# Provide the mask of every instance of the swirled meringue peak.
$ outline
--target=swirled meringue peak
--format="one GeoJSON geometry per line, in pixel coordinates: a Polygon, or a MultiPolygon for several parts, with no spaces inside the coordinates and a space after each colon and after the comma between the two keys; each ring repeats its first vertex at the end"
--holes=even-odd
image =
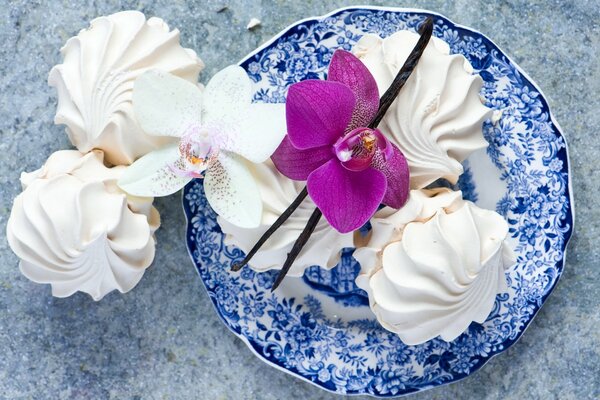
{"type": "MultiPolygon", "coordinates": [[[[294,181],[281,174],[270,160],[264,163],[258,164],[248,163],[248,167],[259,188],[263,204],[262,218],[260,226],[252,229],[242,228],[230,223],[219,216],[218,222],[226,236],[225,241],[226,245],[234,245],[247,253],[263,234],[294,200],[302,190],[304,182],[294,181]]],[[[316,206],[308,196],[292,215],[274,235],[269,238],[248,264],[251,268],[260,272],[273,269],[281,269],[294,243],[304,228],[316,206]]],[[[307,243],[300,253],[288,274],[290,276],[301,276],[306,268],[315,265],[330,269],[339,262],[342,248],[353,246],[352,233],[342,234],[333,229],[325,220],[321,219],[307,243]]]]}
{"type": "Polygon", "coordinates": [[[423,206],[416,220],[412,222],[405,222],[400,234],[384,245],[378,255],[376,265],[363,271],[357,278],[357,285],[367,291],[371,308],[383,327],[397,334],[405,344],[416,345],[439,336],[446,341],[452,341],[468,328],[471,322],[483,323],[491,311],[497,294],[507,289],[505,270],[515,262],[514,255],[506,240],[508,232],[508,224],[498,213],[479,208],[471,202],[449,197],[449,193],[437,192],[435,197],[423,197],[424,203],[432,203],[428,206],[423,206]],[[423,218],[430,213],[430,219],[423,218]]]}
{"type": "Polygon", "coordinates": [[[411,222],[424,222],[430,219],[440,209],[452,211],[462,204],[462,192],[443,188],[438,188],[429,190],[411,190],[406,204],[400,209],[396,210],[386,207],[378,211],[371,220],[371,229],[365,237],[359,232],[355,233],[355,238],[354,242],[356,249],[353,255],[359,262],[361,266],[361,274],[368,275],[379,265],[382,250],[391,242],[400,240],[405,226],[411,222]]]}
{"type": "Polygon", "coordinates": [[[130,197],[120,190],[116,183],[126,167],[120,166],[107,169],[103,162],[103,153],[98,150],[85,154],[71,149],[53,153],[42,168],[32,173],[23,173],[21,179],[24,191],[15,198],[7,228],[7,236],[10,247],[21,260],[20,269],[25,276],[34,282],[51,284],[54,297],[67,297],[78,291],[87,293],[98,301],[111,290],[127,292],[137,284],[154,257],[155,251],[154,233],[160,223],[159,213],[152,206],[152,198],[130,197]]]}
{"type": "Polygon", "coordinates": [[[164,21],[158,18],[146,19],[143,13],[135,11],[126,11],[94,19],[89,28],[81,31],[77,36],[70,38],[62,49],[63,63],[52,68],[48,80],[49,85],[55,87],[58,93],[58,107],[55,119],[55,124],[64,124],[71,142],[82,152],[98,149],[104,150],[106,162],[115,165],[128,165],[137,158],[168,143],[174,139],[146,135],[135,121],[132,105],[132,90],[135,79],[150,68],[172,73],[195,84],[204,65],[193,50],[182,47],[179,42],[179,30],[170,30],[164,21]]]}
{"type": "MultiPolygon", "coordinates": [[[[455,184],[463,171],[461,163],[471,152],[488,146],[482,132],[482,123],[491,116],[491,110],[483,105],[479,95],[483,82],[482,78],[476,74],[467,59],[461,55],[450,55],[448,44],[437,38],[432,38],[415,69],[381,123],[378,128],[401,149],[409,165],[412,189],[421,189],[442,177],[455,184]]],[[[400,31],[384,39],[372,34],[364,35],[352,50],[369,69],[377,83],[381,94],[388,88],[418,40],[419,35],[410,31],[400,31]]]]}

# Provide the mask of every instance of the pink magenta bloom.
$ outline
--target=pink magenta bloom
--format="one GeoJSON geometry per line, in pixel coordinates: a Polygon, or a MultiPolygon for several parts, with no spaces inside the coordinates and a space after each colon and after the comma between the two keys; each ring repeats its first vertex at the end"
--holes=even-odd
{"type": "Polygon", "coordinates": [[[359,228],[370,219],[382,203],[396,209],[402,207],[406,201],[409,190],[409,172],[407,162],[400,150],[378,130],[366,127],[377,113],[379,105],[379,95],[376,82],[362,62],[349,52],[337,50],[332,57],[327,81],[307,80],[292,85],[289,89],[286,104],[287,135],[271,158],[280,172],[293,180],[306,180],[309,195],[331,225],[340,232],[345,233],[359,228]]]}

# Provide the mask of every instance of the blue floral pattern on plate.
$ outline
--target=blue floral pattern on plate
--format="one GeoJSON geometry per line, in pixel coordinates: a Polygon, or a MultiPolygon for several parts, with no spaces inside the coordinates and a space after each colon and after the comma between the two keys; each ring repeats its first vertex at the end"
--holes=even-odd
{"type": "Polygon", "coordinates": [[[323,78],[333,51],[338,48],[350,49],[364,33],[372,33],[387,36],[400,29],[415,29],[428,15],[435,18],[434,35],[448,42],[453,53],[464,54],[484,80],[482,95],[489,107],[503,111],[497,124],[485,123],[484,133],[490,144],[487,151],[468,159],[459,185],[466,197],[487,208],[495,209],[510,223],[510,236],[519,261],[507,273],[509,291],[498,295],[493,309],[484,324],[473,323],[465,333],[451,343],[436,338],[418,346],[407,346],[395,335],[382,328],[371,314],[364,294],[354,284],[353,279],[359,269],[350,249],[344,250],[342,262],[332,272],[316,267],[309,268],[303,278],[288,278],[274,294],[269,291],[277,272],[257,273],[248,268],[236,273],[230,272],[231,264],[244,256],[240,249],[223,245],[224,237],[204,196],[202,181],[196,180],[185,186],[183,204],[187,220],[187,245],[193,261],[219,315],[227,327],[243,340],[262,360],[328,390],[344,394],[366,394],[383,397],[403,395],[459,380],[479,369],[493,356],[508,348],[518,339],[555,286],[563,268],[566,246],[573,228],[572,199],[570,194],[568,157],[566,144],[541,93],[525,74],[484,35],[456,24],[437,14],[414,10],[371,8],[346,8],[322,17],[300,21],[240,62],[254,81],[254,99],[258,102],[283,102],[289,84],[308,78],[323,78]]]}

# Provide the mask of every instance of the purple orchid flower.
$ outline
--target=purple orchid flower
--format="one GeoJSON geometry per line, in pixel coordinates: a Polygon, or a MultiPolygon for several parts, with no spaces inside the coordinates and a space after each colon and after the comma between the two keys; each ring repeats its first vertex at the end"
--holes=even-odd
{"type": "Polygon", "coordinates": [[[409,189],[409,168],[402,152],[378,130],[367,127],[377,112],[379,105],[379,95],[377,85],[372,75],[360,60],[347,51],[337,50],[333,55],[329,68],[328,80],[306,80],[290,86],[286,103],[287,135],[271,158],[280,173],[294,180],[306,180],[309,195],[331,225],[341,233],[350,232],[364,225],[373,215],[382,203],[396,209],[402,207],[407,200],[409,189]]]}

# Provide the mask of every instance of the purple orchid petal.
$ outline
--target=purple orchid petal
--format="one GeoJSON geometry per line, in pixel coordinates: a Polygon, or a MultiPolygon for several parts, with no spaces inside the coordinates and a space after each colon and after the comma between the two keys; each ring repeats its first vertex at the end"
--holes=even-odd
{"type": "Polygon", "coordinates": [[[343,50],[336,50],[333,55],[329,66],[328,75],[328,80],[339,82],[349,87],[355,95],[356,103],[352,116],[351,122],[345,131],[348,132],[359,127],[367,126],[378,111],[379,105],[379,93],[376,81],[366,66],[355,56],[351,53],[343,50]]]}
{"type": "Polygon", "coordinates": [[[400,209],[407,201],[410,189],[409,168],[406,159],[400,150],[395,145],[388,141],[387,148],[381,149],[376,153],[372,163],[372,167],[383,173],[387,179],[387,189],[384,197],[382,203],[395,209],[400,209]]]}
{"type": "Polygon", "coordinates": [[[356,103],[354,95],[349,87],[337,82],[314,80],[307,80],[292,85],[289,89],[286,102],[286,113],[288,136],[293,146],[299,149],[306,149],[328,145],[332,145],[339,138],[343,135],[352,117],[352,112],[356,103]]]}
{"type": "Polygon", "coordinates": [[[271,157],[277,169],[284,175],[292,180],[306,181],[310,173],[334,157],[332,147],[328,145],[304,150],[297,149],[292,144],[288,136],[285,136],[282,142],[271,157]]]}
{"type": "Polygon", "coordinates": [[[387,189],[386,177],[383,173],[373,168],[366,169],[358,172],[350,171],[343,167],[337,159],[332,159],[309,175],[307,182],[308,194],[321,211],[331,226],[342,233],[350,232],[361,227],[373,216],[381,202],[387,189]]]}

